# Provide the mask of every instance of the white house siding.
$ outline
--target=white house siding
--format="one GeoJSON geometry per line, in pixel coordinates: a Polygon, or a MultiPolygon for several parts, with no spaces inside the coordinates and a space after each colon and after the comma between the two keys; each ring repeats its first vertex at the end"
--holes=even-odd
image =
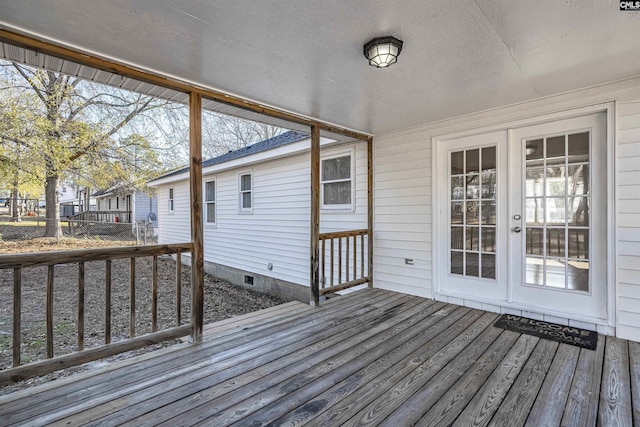
{"type": "Polygon", "coordinates": [[[617,129],[617,172],[616,176],[617,198],[617,270],[618,292],[618,335],[640,341],[640,98],[634,101],[620,102],[618,106],[617,129]]]}
{"type": "Polygon", "coordinates": [[[158,210],[158,202],[156,197],[152,197],[148,194],[142,191],[138,191],[133,194],[132,209],[134,218],[134,222],[147,220],[149,213],[153,212],[157,214],[158,210]]]}
{"type": "MultiPolygon", "coordinates": [[[[506,128],[506,124],[535,117],[615,101],[615,194],[609,194],[609,200],[615,200],[616,227],[611,249],[613,266],[611,280],[615,280],[610,326],[598,325],[598,331],[611,334],[615,325],[616,336],[640,342],[640,79],[634,79],[443,121],[437,123],[376,136],[374,140],[374,282],[376,287],[424,296],[433,296],[436,287],[433,282],[432,195],[432,138],[458,132],[475,131],[481,132],[506,128]],[[413,259],[413,265],[405,264],[405,258],[413,259]]],[[[489,304],[450,298],[454,302],[493,311],[514,312],[508,308],[489,304]]],[[[577,326],[581,323],[570,321],[577,326]]],[[[532,316],[536,313],[523,313],[532,316]]]]}
{"type": "MultiPolygon", "coordinates": [[[[205,260],[246,271],[251,272],[302,285],[309,286],[310,188],[310,154],[306,153],[280,159],[264,161],[253,165],[204,175],[203,183],[215,177],[216,183],[216,227],[205,225],[204,234],[205,260]],[[238,174],[249,171],[253,173],[253,213],[238,213],[238,174]],[[273,263],[273,270],[266,269],[269,263],[273,263]]],[[[365,142],[322,149],[322,156],[351,151],[355,146],[355,211],[322,211],[321,216],[321,232],[367,228],[367,163],[365,142]]],[[[159,243],[190,241],[189,190],[188,181],[184,180],[175,184],[175,213],[168,213],[168,189],[170,185],[165,184],[158,187],[159,212],[159,243]]]]}

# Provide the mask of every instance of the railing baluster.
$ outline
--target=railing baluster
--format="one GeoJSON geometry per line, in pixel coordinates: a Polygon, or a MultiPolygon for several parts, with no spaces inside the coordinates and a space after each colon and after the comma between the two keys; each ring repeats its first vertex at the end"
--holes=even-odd
{"type": "Polygon", "coordinates": [[[130,326],[129,337],[131,338],[135,337],[135,319],[136,315],[135,308],[135,280],[136,276],[135,269],[135,258],[131,258],[130,261],[130,326]]]}
{"type": "Polygon", "coordinates": [[[105,263],[105,344],[109,344],[111,341],[111,297],[112,275],[112,260],[106,260],[105,263]]]}
{"type": "Polygon", "coordinates": [[[342,239],[340,236],[338,239],[338,282],[339,284],[342,280],[342,239]]]}
{"type": "Polygon", "coordinates": [[[78,345],[78,351],[82,351],[84,348],[84,313],[85,291],[85,266],[84,262],[79,262],[78,265],[78,319],[77,323],[78,345]]]}
{"type": "Polygon", "coordinates": [[[364,249],[365,245],[365,234],[361,234],[361,278],[365,277],[365,269],[364,267],[365,263],[364,258],[365,260],[365,253],[364,249]]]}
{"type": "Polygon", "coordinates": [[[182,268],[181,257],[181,253],[177,253],[176,256],[176,321],[177,326],[181,326],[181,272],[182,268]]]}
{"type": "Polygon", "coordinates": [[[46,301],[46,329],[47,351],[47,357],[51,359],[54,355],[53,344],[53,301],[54,279],[55,275],[54,274],[55,265],[49,265],[48,268],[47,282],[46,301]]]}
{"type": "Polygon", "coordinates": [[[21,361],[21,280],[22,272],[21,268],[15,268],[14,273],[13,307],[13,339],[12,343],[13,357],[13,366],[15,367],[20,365],[21,361]]]}
{"type": "Polygon", "coordinates": [[[344,281],[348,282],[349,280],[349,271],[350,247],[350,239],[348,235],[346,238],[346,249],[345,253],[346,263],[346,270],[345,268],[346,280],[344,281]]]}
{"type": "Polygon", "coordinates": [[[321,280],[321,287],[323,288],[325,287],[326,279],[325,267],[326,251],[326,240],[322,239],[322,244],[321,249],[322,253],[321,260],[321,269],[322,273],[321,280]]]}
{"type": "Polygon", "coordinates": [[[330,253],[331,251],[330,258],[330,286],[333,286],[334,282],[334,240],[332,237],[330,240],[330,253]]]}
{"type": "Polygon", "coordinates": [[[353,257],[354,255],[353,262],[353,280],[357,279],[357,237],[355,234],[353,237],[353,257]]]}
{"type": "Polygon", "coordinates": [[[158,289],[158,257],[153,255],[152,276],[152,331],[155,332],[157,331],[157,311],[158,289]]]}

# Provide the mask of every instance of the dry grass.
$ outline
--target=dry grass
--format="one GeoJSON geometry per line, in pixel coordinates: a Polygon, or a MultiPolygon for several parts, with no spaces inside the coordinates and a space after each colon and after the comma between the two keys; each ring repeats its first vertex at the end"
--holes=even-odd
{"type": "Polygon", "coordinates": [[[58,239],[54,238],[38,238],[24,241],[0,241],[0,254],[12,254],[38,252],[44,252],[64,250],[74,250],[126,246],[136,245],[136,241],[116,241],[93,239],[62,238],[58,239]]]}

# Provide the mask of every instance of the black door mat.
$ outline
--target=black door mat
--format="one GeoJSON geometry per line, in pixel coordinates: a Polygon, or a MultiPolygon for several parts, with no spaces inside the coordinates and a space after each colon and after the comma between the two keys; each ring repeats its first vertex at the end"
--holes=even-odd
{"type": "Polygon", "coordinates": [[[587,330],[569,326],[507,314],[502,314],[494,324],[494,326],[507,330],[535,336],[542,338],[576,346],[591,350],[596,350],[598,336],[597,332],[587,330]]]}

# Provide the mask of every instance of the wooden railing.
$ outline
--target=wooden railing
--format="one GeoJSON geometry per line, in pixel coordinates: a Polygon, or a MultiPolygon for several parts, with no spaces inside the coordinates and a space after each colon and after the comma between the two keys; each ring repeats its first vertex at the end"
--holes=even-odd
{"type": "Polygon", "coordinates": [[[191,331],[191,324],[182,325],[181,312],[181,254],[194,251],[192,243],[179,244],[124,247],[22,254],[14,255],[0,255],[0,270],[13,269],[13,330],[12,351],[13,363],[11,368],[0,371],[0,385],[7,384],[135,349],[188,335],[191,331]],[[21,366],[22,272],[25,268],[47,266],[46,301],[46,337],[47,359],[27,364],[21,366]],[[53,333],[54,327],[53,312],[55,265],[78,264],[77,352],[59,356],[54,355],[53,333]],[[85,294],[85,262],[105,261],[105,332],[104,345],[84,350],[85,294]],[[111,343],[111,317],[112,261],[116,259],[130,259],[130,281],[129,338],[115,343],[111,343]],[[158,256],[176,254],[176,278],[175,282],[176,302],[176,326],[158,332],[157,302],[158,298],[158,256]],[[136,284],[135,261],[141,257],[152,257],[152,290],[151,299],[152,333],[135,336],[136,309],[135,292],[136,284]]]}
{"type": "Polygon", "coordinates": [[[367,229],[325,233],[319,234],[320,250],[320,279],[320,295],[338,291],[370,282],[369,264],[367,258],[369,233],[367,229]]]}
{"type": "Polygon", "coordinates": [[[69,221],[91,221],[113,223],[119,222],[122,223],[132,223],[131,219],[132,211],[111,211],[85,211],[75,215],[67,217],[69,221]]]}

